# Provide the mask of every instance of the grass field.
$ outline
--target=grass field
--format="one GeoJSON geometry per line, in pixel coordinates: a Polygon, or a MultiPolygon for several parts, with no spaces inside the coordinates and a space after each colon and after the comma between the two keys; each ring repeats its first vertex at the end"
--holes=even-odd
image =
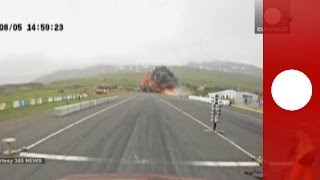
{"type": "Polygon", "coordinates": [[[182,85],[189,84],[208,87],[212,90],[217,89],[233,89],[237,90],[239,84],[240,91],[248,91],[253,93],[262,92],[262,77],[256,76],[251,76],[242,74],[232,73],[227,73],[223,72],[206,70],[202,69],[188,68],[185,67],[181,68],[177,67],[172,69],[182,85]]]}
{"type": "Polygon", "coordinates": [[[44,102],[43,104],[39,104],[32,106],[21,107],[19,108],[13,109],[12,104],[13,100],[19,100],[23,99],[30,100],[31,98],[38,97],[48,97],[56,95],[57,96],[61,96],[61,93],[56,93],[58,92],[48,89],[42,89],[44,90],[39,90],[26,92],[18,93],[11,94],[5,97],[1,97],[4,95],[2,93],[0,96],[0,102],[6,102],[8,106],[7,107],[4,111],[0,111],[0,122],[4,121],[21,117],[33,115],[37,113],[46,111],[54,109],[55,107],[76,103],[93,99],[95,99],[112,96],[119,95],[123,94],[125,92],[114,92],[104,95],[98,95],[91,93],[87,98],[68,100],[64,100],[57,102],[47,103],[49,102],[44,102]],[[4,98],[7,101],[3,101],[4,98]]]}

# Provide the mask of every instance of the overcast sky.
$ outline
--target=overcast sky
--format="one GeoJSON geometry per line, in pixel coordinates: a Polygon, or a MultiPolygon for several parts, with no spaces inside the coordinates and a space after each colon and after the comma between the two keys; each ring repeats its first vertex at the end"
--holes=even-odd
{"type": "Polygon", "coordinates": [[[23,82],[31,80],[41,75],[60,69],[66,69],[74,67],[83,67],[96,64],[184,64],[191,61],[197,62],[218,60],[239,62],[256,65],[262,67],[262,35],[254,34],[254,0],[112,0],[13,0],[2,0],[0,4],[0,23],[23,23],[24,32],[0,32],[0,84],[14,82],[23,82]],[[25,32],[27,23],[64,23],[64,32],[25,32]]]}

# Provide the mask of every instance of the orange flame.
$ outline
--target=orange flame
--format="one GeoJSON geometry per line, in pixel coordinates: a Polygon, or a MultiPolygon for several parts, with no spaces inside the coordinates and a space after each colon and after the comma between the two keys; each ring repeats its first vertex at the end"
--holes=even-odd
{"type": "Polygon", "coordinates": [[[162,93],[168,95],[176,95],[176,93],[174,89],[166,88],[163,90],[162,89],[162,93]]]}

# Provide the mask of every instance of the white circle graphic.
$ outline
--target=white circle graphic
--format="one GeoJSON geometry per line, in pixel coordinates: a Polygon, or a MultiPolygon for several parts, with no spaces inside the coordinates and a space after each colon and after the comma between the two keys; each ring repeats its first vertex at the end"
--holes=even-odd
{"type": "Polygon", "coordinates": [[[310,80],[305,74],[300,71],[291,69],[292,70],[288,70],[284,71],[277,75],[277,76],[273,81],[271,89],[272,96],[276,104],[280,107],[284,109],[289,111],[293,111],[298,110],[302,108],[310,101],[312,94],[312,85],[310,80]]]}

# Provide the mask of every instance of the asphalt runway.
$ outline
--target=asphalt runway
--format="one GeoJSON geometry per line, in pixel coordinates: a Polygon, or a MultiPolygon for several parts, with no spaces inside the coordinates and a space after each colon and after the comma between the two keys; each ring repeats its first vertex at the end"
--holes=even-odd
{"type": "Polygon", "coordinates": [[[223,107],[221,121],[218,127],[219,133],[210,132],[210,105],[181,98],[156,94],[140,93],[122,97],[115,101],[77,113],[60,118],[55,117],[49,113],[33,118],[1,123],[0,128],[0,138],[9,137],[15,137],[17,140],[16,147],[25,146],[29,150],[14,157],[37,157],[46,158],[45,164],[23,165],[0,165],[1,179],[57,179],[76,174],[102,174],[109,173],[133,175],[145,174],[172,175],[178,177],[187,177],[222,180],[237,179],[257,179],[251,176],[241,175],[243,170],[254,170],[261,171],[261,166],[252,158],[262,156],[262,122],[261,115],[249,113],[228,107],[223,107]]]}

